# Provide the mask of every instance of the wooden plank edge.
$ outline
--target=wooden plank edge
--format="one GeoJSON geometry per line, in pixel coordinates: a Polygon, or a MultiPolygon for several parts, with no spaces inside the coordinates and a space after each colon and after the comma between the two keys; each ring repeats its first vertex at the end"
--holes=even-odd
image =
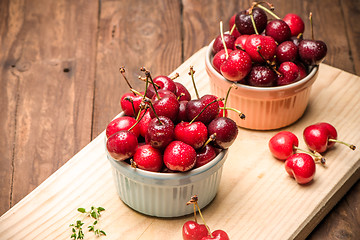
{"type": "Polygon", "coordinates": [[[319,205],[316,209],[320,209],[318,211],[314,211],[311,215],[308,216],[307,220],[302,223],[299,227],[293,234],[290,239],[305,239],[315,228],[323,219],[335,206],[344,196],[350,189],[360,178],[360,159],[358,159],[356,163],[350,172],[341,179],[333,190],[333,191],[329,193],[319,205]]]}

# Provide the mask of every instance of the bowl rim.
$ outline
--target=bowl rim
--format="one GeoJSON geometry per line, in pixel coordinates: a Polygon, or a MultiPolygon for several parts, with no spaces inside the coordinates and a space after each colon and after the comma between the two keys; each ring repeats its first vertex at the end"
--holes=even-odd
{"type": "Polygon", "coordinates": [[[273,92],[292,89],[295,88],[300,87],[305,83],[310,80],[315,76],[319,69],[319,65],[314,65],[307,76],[304,78],[296,82],[287,85],[270,87],[259,87],[247,85],[235,82],[228,80],[219,73],[213,66],[211,62],[212,57],[213,59],[212,48],[213,44],[215,40],[216,39],[213,39],[206,49],[205,62],[205,63],[207,67],[211,72],[213,74],[219,79],[230,84],[234,84],[239,88],[250,91],[269,92],[273,92]]]}

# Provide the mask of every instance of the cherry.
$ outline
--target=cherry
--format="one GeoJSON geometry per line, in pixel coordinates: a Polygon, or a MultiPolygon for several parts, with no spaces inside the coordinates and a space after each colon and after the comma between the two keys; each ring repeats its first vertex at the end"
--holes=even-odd
{"type": "Polygon", "coordinates": [[[184,172],[189,170],[193,168],[195,164],[196,160],[196,152],[194,148],[187,144],[183,142],[175,140],[176,141],[173,141],[165,148],[163,160],[167,168],[171,170],[176,171],[184,172]]]}
{"type": "Polygon", "coordinates": [[[134,155],[138,147],[138,142],[137,137],[133,132],[125,130],[121,130],[112,135],[107,139],[106,146],[109,153],[115,160],[120,161],[126,160],[134,155]]]}
{"type": "MultiPolygon", "coordinates": [[[[229,49],[233,49],[236,38],[232,35],[226,33],[224,34],[223,35],[223,39],[226,45],[226,48],[229,49]]],[[[213,52],[214,54],[218,52],[223,49],[224,49],[224,47],[222,39],[222,35],[220,35],[216,37],[213,44],[213,52]]]]}
{"type": "MultiPolygon", "coordinates": [[[[106,130],[106,134],[107,138],[114,134],[115,133],[121,130],[129,130],[132,126],[136,124],[136,122],[137,122],[135,118],[127,116],[123,116],[114,119],[107,125],[106,130]]],[[[139,125],[136,125],[135,127],[130,130],[138,137],[140,134],[140,129],[139,125]]]]}
{"type": "Polygon", "coordinates": [[[172,97],[177,100],[177,95],[174,93],[168,90],[162,89],[160,89],[156,92],[158,92],[157,96],[156,94],[151,98],[153,102],[157,100],[158,99],[165,97],[172,97]]]}
{"type": "Polygon", "coordinates": [[[155,77],[152,81],[160,87],[160,89],[168,90],[174,93],[176,92],[176,86],[173,80],[167,76],[162,75],[155,77]]]}
{"type": "Polygon", "coordinates": [[[329,148],[333,147],[336,142],[341,143],[349,147],[350,149],[355,150],[356,148],[354,145],[350,144],[337,140],[337,132],[335,128],[335,127],[328,123],[324,122],[320,122],[320,123],[313,124],[309,126],[304,129],[303,134],[304,140],[309,149],[316,152],[321,153],[325,152],[329,148]]]}
{"type": "Polygon", "coordinates": [[[212,239],[221,240],[230,240],[230,239],[226,232],[222,230],[216,230],[212,232],[211,235],[209,235],[205,237],[204,237],[200,240],[208,240],[212,239]]]}
{"type": "Polygon", "coordinates": [[[291,62],[282,62],[278,70],[281,74],[278,78],[277,81],[277,85],[281,86],[293,83],[299,80],[300,78],[300,72],[298,67],[295,63],[291,62]]]}
{"type": "Polygon", "coordinates": [[[253,66],[247,78],[249,85],[253,86],[262,87],[270,87],[275,85],[277,77],[276,73],[268,67],[259,65],[259,66],[253,66]]]}
{"type": "Polygon", "coordinates": [[[228,56],[232,51],[231,49],[227,49],[227,51],[225,51],[225,49],[222,49],[214,55],[213,61],[213,65],[215,69],[219,72],[220,72],[220,68],[223,63],[227,60],[228,56]],[[227,55],[226,53],[227,52],[227,55]]]}
{"type": "Polygon", "coordinates": [[[155,148],[160,149],[164,149],[167,145],[171,143],[174,137],[174,125],[172,121],[168,118],[164,116],[158,116],[157,118],[153,118],[149,123],[147,132],[145,136],[145,142],[155,148]]]}
{"type": "Polygon", "coordinates": [[[182,84],[178,82],[174,82],[176,87],[176,89],[175,93],[178,98],[178,101],[182,101],[184,100],[188,101],[191,100],[191,96],[189,92],[186,87],[182,84]]]}
{"type": "Polygon", "coordinates": [[[177,118],[176,123],[179,123],[183,121],[188,121],[186,108],[188,101],[180,101],[179,104],[179,112],[177,118]]]}
{"type": "Polygon", "coordinates": [[[290,14],[286,14],[283,20],[289,27],[291,31],[291,36],[298,36],[299,34],[304,32],[305,26],[303,21],[301,17],[296,14],[292,13],[288,13],[290,14]]]}
{"type": "Polygon", "coordinates": [[[212,160],[217,156],[217,152],[215,148],[212,145],[206,144],[204,147],[198,150],[197,151],[196,163],[194,168],[197,168],[206,164],[212,160]]]}
{"type": "Polygon", "coordinates": [[[216,146],[222,149],[226,149],[230,147],[232,145],[236,138],[238,134],[238,129],[236,123],[231,119],[227,117],[218,117],[211,121],[208,126],[208,134],[211,135],[215,134],[215,140],[214,142],[216,146]]]}
{"type": "Polygon", "coordinates": [[[142,101],[143,97],[140,95],[139,95],[132,93],[129,92],[122,95],[120,102],[121,107],[125,114],[125,115],[134,117],[135,116],[137,115],[140,109],[140,105],[142,101]]]}
{"type": "Polygon", "coordinates": [[[309,154],[303,153],[298,153],[291,155],[285,162],[285,168],[287,172],[290,176],[295,178],[296,182],[300,184],[305,184],[311,181],[313,178],[315,174],[316,170],[315,163],[313,159],[309,154]]]}
{"type": "Polygon", "coordinates": [[[245,50],[245,44],[247,40],[250,35],[242,35],[238,37],[235,41],[234,45],[235,45],[234,49],[245,50]]]}
{"type": "Polygon", "coordinates": [[[317,65],[321,63],[324,59],[327,53],[327,48],[326,44],[322,41],[318,40],[305,40],[305,39],[300,42],[299,47],[299,55],[302,61],[307,64],[310,65],[317,65]]]}
{"type": "Polygon", "coordinates": [[[193,221],[187,221],[183,226],[182,231],[182,235],[184,240],[200,240],[204,237],[208,235],[208,231],[205,225],[203,224],[198,224],[197,222],[193,221]]]}
{"type": "Polygon", "coordinates": [[[298,47],[291,41],[283,41],[276,49],[276,60],[278,63],[287,62],[294,62],[298,57],[298,47]]]}
{"type": "Polygon", "coordinates": [[[207,140],[208,134],[207,128],[205,124],[199,121],[195,121],[193,122],[181,122],[175,126],[174,133],[175,139],[183,142],[190,145],[191,146],[195,149],[198,149],[202,147],[206,141],[207,140]]]}
{"type": "Polygon", "coordinates": [[[272,153],[274,157],[280,160],[285,160],[291,156],[292,155],[293,155],[297,148],[299,143],[297,136],[291,132],[287,131],[280,131],[272,137],[269,141],[268,145],[271,153],[272,153]]]}
{"type": "Polygon", "coordinates": [[[150,115],[150,112],[148,108],[145,109],[141,111],[141,115],[143,115],[142,119],[140,120],[138,124],[140,129],[140,134],[143,138],[146,135],[149,124],[152,119],[150,115]],[[145,112],[146,110],[146,114],[145,112]]]}
{"type": "Polygon", "coordinates": [[[158,172],[161,170],[163,165],[162,154],[160,150],[152,147],[151,145],[145,144],[146,145],[139,146],[136,151],[133,157],[133,159],[137,167],[141,169],[149,171],[158,172]]]}
{"type": "Polygon", "coordinates": [[[267,22],[267,17],[266,13],[261,9],[256,7],[254,8],[250,8],[249,10],[245,10],[238,13],[235,18],[235,23],[237,28],[241,35],[242,34],[248,34],[248,35],[256,33],[256,29],[258,33],[264,32],[262,31],[266,28],[267,22]],[[255,24],[256,28],[255,30],[251,19],[251,11],[255,24]]]}
{"type": "Polygon", "coordinates": [[[301,62],[298,61],[294,63],[298,66],[299,70],[299,74],[300,74],[299,80],[304,78],[306,77],[308,73],[306,72],[308,72],[306,66],[301,62]]]}
{"type": "Polygon", "coordinates": [[[260,63],[264,62],[267,60],[271,60],[274,58],[276,51],[277,46],[275,41],[272,37],[253,34],[254,35],[250,35],[246,41],[245,46],[245,50],[249,55],[251,57],[252,61],[260,63]]]}
{"type": "Polygon", "coordinates": [[[322,41],[318,40],[314,40],[313,25],[312,18],[312,14],[311,11],[309,17],[311,26],[312,38],[311,40],[302,40],[299,44],[299,55],[301,59],[305,64],[310,65],[317,65],[321,63],[324,59],[327,53],[327,48],[326,44],[322,41]]]}
{"type": "Polygon", "coordinates": [[[155,111],[158,116],[164,116],[169,118],[173,121],[177,120],[177,116],[179,111],[179,106],[180,106],[178,101],[175,96],[174,98],[168,95],[167,96],[157,99],[152,103],[153,107],[150,111],[150,115],[153,119],[155,116],[155,111]]]}
{"type": "Polygon", "coordinates": [[[228,59],[221,65],[220,70],[220,71],[225,78],[229,80],[234,82],[242,80],[250,71],[252,66],[251,59],[249,55],[245,52],[241,50],[233,50],[229,55],[228,59]]]}
{"type": "Polygon", "coordinates": [[[286,23],[286,22],[280,19],[276,19],[269,22],[266,27],[265,34],[268,36],[270,36],[279,44],[285,41],[290,39],[291,35],[291,31],[289,27],[286,23]]]}
{"type": "Polygon", "coordinates": [[[230,18],[229,23],[229,29],[233,30],[229,33],[232,35],[236,38],[238,38],[240,35],[239,31],[237,30],[235,22],[236,14],[235,14],[230,18]],[[235,25],[235,29],[234,27],[235,25]]]}
{"type": "Polygon", "coordinates": [[[220,110],[219,108],[219,104],[217,100],[217,97],[213,95],[205,95],[198,99],[194,99],[188,102],[186,106],[187,118],[188,119],[192,119],[197,118],[197,121],[200,121],[207,125],[211,121],[218,116],[220,110]]]}
{"type": "Polygon", "coordinates": [[[297,36],[293,36],[290,38],[290,42],[291,40],[298,48],[300,43],[303,39],[303,35],[301,34],[300,34],[297,36]]]}

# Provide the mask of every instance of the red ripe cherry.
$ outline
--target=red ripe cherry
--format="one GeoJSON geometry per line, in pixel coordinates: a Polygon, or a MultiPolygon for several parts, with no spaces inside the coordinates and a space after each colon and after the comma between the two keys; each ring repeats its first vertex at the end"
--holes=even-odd
{"type": "Polygon", "coordinates": [[[155,116],[155,113],[156,113],[159,116],[164,116],[169,118],[173,121],[174,121],[178,118],[177,117],[179,110],[179,104],[178,100],[174,97],[170,96],[166,96],[159,99],[157,99],[152,103],[155,111],[154,113],[153,109],[150,110],[150,115],[153,119],[155,116]]]}
{"type": "Polygon", "coordinates": [[[176,99],[177,99],[177,97],[175,93],[168,90],[162,89],[160,89],[156,92],[158,92],[158,95],[155,94],[152,98],[152,100],[153,102],[160,98],[167,97],[172,97],[176,99]]]}
{"type": "Polygon", "coordinates": [[[242,35],[240,36],[236,39],[234,45],[235,43],[235,45],[234,49],[238,49],[245,50],[245,44],[247,40],[250,35],[242,35]]]}
{"type": "Polygon", "coordinates": [[[298,147],[299,142],[297,137],[292,132],[286,131],[281,131],[276,134],[270,139],[268,144],[270,151],[274,157],[280,160],[284,160],[284,161],[292,155],[293,155],[296,150],[296,147],[298,147]]]}
{"type": "MultiPolygon", "coordinates": [[[[237,28],[241,35],[242,34],[246,34],[250,35],[251,34],[255,34],[255,29],[254,29],[249,10],[245,10],[238,13],[235,18],[235,23],[237,28]]],[[[252,13],[257,31],[260,33],[266,28],[267,22],[267,16],[264,10],[261,9],[256,7],[252,9],[252,13]]]]}
{"type": "Polygon", "coordinates": [[[173,140],[174,136],[174,125],[172,121],[168,118],[164,116],[159,116],[159,120],[158,118],[154,118],[150,121],[147,132],[145,136],[145,142],[155,148],[159,149],[163,149],[173,140]]]}
{"type": "Polygon", "coordinates": [[[321,63],[324,60],[327,53],[327,48],[326,44],[322,41],[318,40],[302,40],[299,45],[299,55],[301,59],[305,64],[310,65],[317,65],[321,63]]]}
{"type": "Polygon", "coordinates": [[[245,46],[245,50],[249,55],[251,57],[252,61],[260,63],[267,61],[265,60],[269,60],[271,61],[274,57],[276,53],[276,50],[277,46],[275,41],[272,37],[253,34],[254,35],[250,35],[246,41],[245,46]]]}
{"type": "Polygon", "coordinates": [[[142,116],[146,110],[146,112],[145,114],[139,122],[138,125],[140,129],[140,134],[142,137],[146,137],[144,136],[146,135],[149,124],[152,119],[150,115],[150,110],[148,109],[144,110],[142,110],[141,115],[142,116]]]}
{"type": "Polygon", "coordinates": [[[202,238],[201,240],[209,240],[213,239],[214,240],[214,239],[219,240],[230,240],[230,239],[226,232],[222,230],[216,230],[211,233],[212,236],[208,235],[208,236],[202,238]]]}
{"type": "Polygon", "coordinates": [[[259,65],[259,66],[253,66],[247,78],[249,85],[253,86],[262,87],[270,87],[275,85],[277,77],[276,73],[268,67],[259,65]]]}
{"type": "Polygon", "coordinates": [[[204,237],[208,235],[208,231],[205,225],[203,224],[198,224],[197,222],[193,221],[188,221],[183,224],[182,232],[183,240],[200,240],[204,237]]]}
{"type": "MultiPolygon", "coordinates": [[[[220,68],[223,63],[227,60],[227,57],[225,49],[223,49],[221,50],[214,55],[213,61],[213,65],[215,69],[219,72],[220,72],[220,68]]],[[[233,51],[231,49],[227,49],[227,53],[229,54],[233,51]]]]}
{"type": "Polygon", "coordinates": [[[232,145],[236,138],[238,134],[238,129],[236,123],[231,119],[227,117],[218,117],[209,123],[208,128],[208,134],[211,135],[215,134],[215,140],[214,142],[216,146],[222,149],[226,149],[230,147],[232,145]]]}
{"type": "Polygon", "coordinates": [[[138,143],[137,136],[133,133],[129,131],[125,130],[124,130],[117,132],[109,137],[107,140],[106,144],[107,150],[111,156],[113,158],[118,161],[122,161],[127,159],[133,156],[135,153],[138,147],[138,143]]]}
{"type": "Polygon", "coordinates": [[[183,142],[174,140],[166,148],[164,152],[164,156],[163,159],[166,166],[170,170],[183,172],[187,171],[191,169],[195,166],[196,158],[196,152],[194,148],[187,144],[183,142]]]}
{"type": "Polygon", "coordinates": [[[279,44],[285,41],[290,39],[291,35],[291,31],[288,25],[284,21],[279,19],[276,19],[269,22],[266,27],[265,34],[268,36],[270,36],[279,44]]]}
{"type": "Polygon", "coordinates": [[[177,118],[176,123],[179,123],[183,121],[188,121],[187,116],[186,108],[188,101],[180,101],[179,104],[179,112],[177,118]]]}
{"type": "Polygon", "coordinates": [[[355,150],[356,146],[342,142],[337,140],[337,132],[335,128],[335,127],[328,123],[322,122],[315,124],[309,126],[305,128],[303,134],[304,140],[310,150],[321,153],[334,146],[335,143],[338,142],[343,144],[349,147],[350,149],[355,150]]]}
{"type": "Polygon", "coordinates": [[[208,137],[208,133],[207,128],[205,124],[199,121],[196,121],[191,123],[187,122],[181,122],[175,126],[174,133],[175,139],[183,142],[190,145],[191,146],[195,149],[198,149],[202,147],[206,141],[208,137]]]}
{"type": "MultiPolygon", "coordinates": [[[[121,130],[128,130],[134,125],[137,123],[136,119],[132,117],[127,116],[124,116],[113,119],[107,126],[106,129],[106,134],[107,138],[114,134],[115,133],[121,130]]],[[[140,127],[137,125],[130,130],[138,137],[140,134],[140,127]]]]}
{"type": "Polygon", "coordinates": [[[222,101],[218,101],[219,106],[220,110],[218,116],[219,117],[223,117],[223,116],[227,117],[228,115],[228,113],[226,109],[221,109],[224,108],[224,102],[222,101]]]}
{"type": "MultiPolygon", "coordinates": [[[[221,35],[220,35],[216,37],[213,44],[213,54],[215,54],[221,50],[225,48],[224,47],[221,35]]],[[[236,39],[234,36],[226,33],[223,34],[225,44],[228,50],[229,49],[233,49],[234,47],[234,43],[236,39]]]]}
{"type": "Polygon", "coordinates": [[[250,57],[245,51],[239,50],[234,50],[229,54],[229,58],[221,65],[220,70],[220,71],[225,78],[229,80],[234,82],[242,80],[250,71],[252,66],[251,58],[250,57]]]}
{"type": "Polygon", "coordinates": [[[152,147],[151,145],[145,144],[146,145],[139,146],[135,153],[133,157],[134,162],[135,162],[137,167],[144,170],[155,172],[159,172],[162,168],[163,165],[162,154],[160,150],[152,147]]]}
{"type": "Polygon", "coordinates": [[[197,151],[196,163],[194,168],[197,168],[202,166],[206,164],[212,160],[217,156],[217,152],[215,148],[211,145],[207,144],[202,148],[201,148],[198,150],[197,151]]]}
{"type": "Polygon", "coordinates": [[[300,72],[298,67],[295,63],[291,62],[282,62],[278,70],[281,74],[282,75],[278,77],[277,81],[277,85],[281,86],[293,83],[299,80],[300,78],[300,72]]]}
{"type": "Polygon", "coordinates": [[[160,87],[160,89],[168,90],[174,93],[176,92],[176,86],[173,80],[170,78],[166,76],[161,75],[156,77],[152,81],[160,87]]]}
{"type": "Polygon", "coordinates": [[[178,98],[178,101],[185,101],[183,100],[187,101],[191,100],[191,96],[189,92],[186,87],[182,84],[178,82],[174,82],[176,86],[176,90],[175,93],[178,98]]]}
{"type": "Polygon", "coordinates": [[[231,35],[232,35],[236,38],[238,38],[240,35],[239,31],[237,30],[235,22],[236,14],[235,14],[230,18],[229,23],[229,29],[231,30],[235,24],[235,28],[232,32],[231,35]]]}
{"type": "Polygon", "coordinates": [[[200,121],[204,123],[205,124],[207,124],[217,117],[219,113],[219,105],[218,101],[214,102],[212,101],[217,100],[217,96],[207,94],[203,96],[199,99],[195,99],[188,102],[186,106],[187,118],[187,119],[192,120],[198,115],[199,115],[196,119],[196,121],[200,121]],[[199,113],[203,110],[201,114],[199,113]]]}
{"type": "Polygon", "coordinates": [[[140,104],[142,101],[143,97],[139,95],[135,95],[134,93],[125,93],[121,98],[120,103],[121,107],[125,114],[125,115],[133,117],[137,115],[139,110],[140,110],[140,104]],[[135,107],[135,111],[134,113],[134,109],[135,107]],[[129,99],[131,100],[126,100],[129,99]]]}
{"type": "Polygon", "coordinates": [[[298,66],[299,70],[299,74],[300,74],[299,80],[305,78],[307,75],[307,69],[305,65],[301,62],[296,62],[294,63],[298,66]]]}
{"type": "Polygon", "coordinates": [[[301,17],[293,13],[290,13],[284,16],[283,20],[289,27],[291,31],[291,36],[298,36],[299,34],[304,32],[305,26],[303,21],[301,17]]]}
{"type": "Polygon", "coordinates": [[[291,41],[284,41],[286,42],[282,42],[276,49],[276,60],[278,63],[287,62],[294,62],[298,57],[298,47],[291,41]]]}
{"type": "Polygon", "coordinates": [[[315,162],[312,157],[308,154],[304,153],[298,153],[291,155],[285,162],[285,168],[287,172],[291,177],[295,178],[296,182],[300,184],[305,184],[311,181],[313,178],[315,174],[316,170],[315,162]]]}

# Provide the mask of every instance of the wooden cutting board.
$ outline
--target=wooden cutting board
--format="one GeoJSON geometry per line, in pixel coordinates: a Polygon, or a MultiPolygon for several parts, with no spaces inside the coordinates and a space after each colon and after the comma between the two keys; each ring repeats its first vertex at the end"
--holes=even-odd
{"type": "MultiPolygon", "coordinates": [[[[338,145],[326,154],[327,168],[317,165],[317,171],[313,182],[305,186],[298,185],[285,171],[283,162],[274,159],[269,152],[267,145],[269,139],[278,131],[256,131],[239,129],[238,139],[230,149],[228,158],[225,163],[219,190],[215,200],[201,212],[212,230],[224,229],[232,239],[302,239],[306,237],[337,202],[360,177],[360,150],[352,151],[343,145],[338,145]]],[[[111,172],[111,167],[105,155],[104,142],[104,131],[37,188],[0,218],[0,239],[70,239],[71,231],[69,224],[84,218],[75,210],[80,207],[103,206],[106,210],[100,219],[100,226],[108,235],[102,239],[182,239],[181,229],[184,222],[193,219],[191,215],[178,218],[165,219],[146,216],[136,212],[124,205],[117,195],[111,172]]],[[[300,147],[305,148],[305,144],[302,138],[302,131],[308,125],[321,121],[332,123],[338,130],[338,138],[360,146],[360,78],[322,63],[318,79],[313,86],[309,105],[303,117],[294,124],[284,129],[294,132],[299,137],[300,147]]],[[[180,74],[179,81],[189,88],[190,93],[194,92],[188,72],[190,65],[194,66],[197,85],[201,95],[210,92],[208,76],[205,71],[204,57],[206,48],[203,48],[174,71],[180,74]]],[[[85,239],[95,239],[94,234],[85,230],[85,239]]],[[[85,224],[90,222],[85,218],[85,224]]]]}

